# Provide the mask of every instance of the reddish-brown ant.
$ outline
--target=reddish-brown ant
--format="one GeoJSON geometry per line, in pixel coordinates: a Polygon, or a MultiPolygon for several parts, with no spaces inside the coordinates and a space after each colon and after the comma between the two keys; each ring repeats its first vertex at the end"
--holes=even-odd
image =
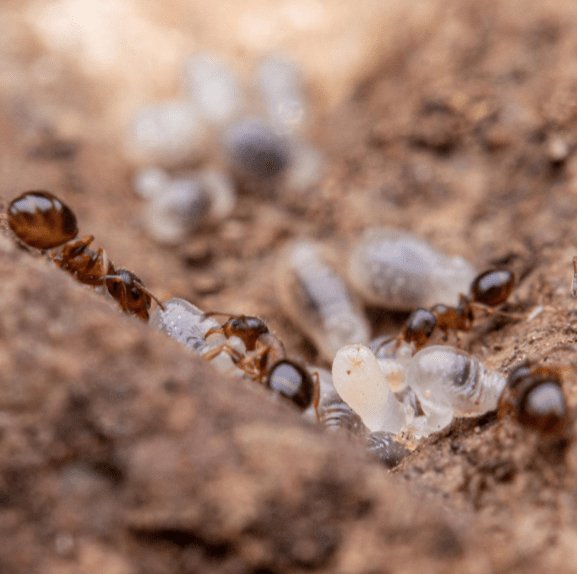
{"type": "Polygon", "coordinates": [[[561,369],[553,366],[536,365],[526,361],[512,370],[499,402],[498,411],[500,416],[514,416],[521,424],[535,429],[545,434],[554,435],[561,435],[565,431],[567,420],[567,407],[561,384],[562,380],[561,369]]]}
{"type": "Polygon", "coordinates": [[[478,308],[483,309],[491,313],[495,313],[494,309],[506,301],[514,288],[515,278],[511,271],[502,269],[493,269],[480,273],[472,282],[469,295],[460,295],[459,304],[454,307],[443,304],[436,304],[430,310],[419,308],[412,312],[405,324],[397,341],[413,343],[418,350],[425,345],[436,329],[442,330],[445,340],[450,330],[463,331],[470,330],[474,321],[474,311],[478,308]]]}
{"type": "Polygon", "coordinates": [[[94,286],[105,285],[109,293],[120,305],[124,312],[147,321],[152,299],[160,303],[144,286],[139,278],[133,273],[124,269],[115,269],[102,248],[93,250],[90,246],[94,240],[92,234],[77,240],[78,230],[75,214],[64,202],[50,192],[44,191],[27,191],[10,202],[7,212],[8,225],[17,238],[26,246],[48,252],[48,256],[57,266],[73,275],[79,282],[94,286]]]}
{"type": "MultiPolygon", "coordinates": [[[[312,403],[316,410],[319,399],[319,383],[316,377],[312,376],[307,370],[295,362],[286,358],[283,344],[270,330],[264,321],[258,317],[242,315],[232,315],[220,326],[208,330],[204,338],[217,333],[223,334],[227,339],[236,337],[242,341],[245,348],[244,353],[231,346],[228,342],[217,346],[202,356],[209,361],[224,351],[229,355],[237,367],[254,380],[263,384],[276,393],[286,398],[303,411],[312,403]]],[[[227,315],[219,312],[209,312],[204,316],[227,315]]]]}

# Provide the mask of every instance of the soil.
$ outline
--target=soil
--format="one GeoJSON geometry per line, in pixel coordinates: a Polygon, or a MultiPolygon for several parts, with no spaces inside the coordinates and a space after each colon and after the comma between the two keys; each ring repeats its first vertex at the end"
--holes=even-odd
{"type": "MultiPolygon", "coordinates": [[[[143,323],[121,315],[112,303],[63,274],[40,256],[19,248],[6,230],[0,235],[0,573],[67,573],[164,574],[177,572],[542,572],[576,571],[576,298],[571,294],[572,258],[576,255],[576,6],[570,2],[431,2],[428,6],[400,9],[360,1],[359,22],[349,23],[350,9],[341,4],[335,15],[316,4],[250,2],[245,8],[225,10],[221,4],[203,13],[199,2],[167,2],[161,14],[153,4],[113,3],[133,39],[150,32],[161,54],[146,71],[142,60],[106,59],[108,45],[91,38],[76,46],[54,32],[58,10],[65,13],[69,2],[55,2],[51,13],[40,2],[5,1],[0,8],[0,190],[4,204],[25,189],[52,189],[76,211],[82,233],[92,233],[116,263],[136,272],[159,298],[183,296],[202,308],[260,315],[284,341],[290,354],[320,365],[315,348],[285,317],[276,297],[273,269],[284,244],[295,236],[317,237],[336,250],[348,245],[365,228],[379,224],[409,229],[429,239],[436,247],[471,260],[479,269],[504,264],[515,271],[519,283],[504,310],[525,319],[490,316],[458,343],[503,374],[526,357],[561,366],[571,425],[564,439],[548,439],[494,413],[478,419],[458,420],[447,430],[430,437],[391,472],[369,460],[360,446],[304,422],[290,407],[273,401],[262,389],[227,380],[143,323]],[[328,158],[327,173],[318,189],[303,195],[243,196],[230,219],[200,233],[179,248],[161,248],[144,235],[139,215],[143,202],[130,189],[131,168],[122,155],[122,126],[139,98],[141,103],[172,95],[177,65],[190,50],[204,45],[227,54],[243,70],[263,51],[271,36],[264,33],[258,15],[285,30],[276,43],[303,63],[314,107],[313,137],[328,158]],[[227,34],[236,16],[245,27],[262,31],[245,44],[227,34]],[[348,48],[347,31],[360,42],[355,56],[335,67],[335,54],[348,48]],[[198,33],[194,45],[184,39],[189,26],[198,33]],[[103,50],[86,51],[92,40],[103,50]]],[[[367,308],[375,335],[399,328],[403,317],[367,308]]]]}

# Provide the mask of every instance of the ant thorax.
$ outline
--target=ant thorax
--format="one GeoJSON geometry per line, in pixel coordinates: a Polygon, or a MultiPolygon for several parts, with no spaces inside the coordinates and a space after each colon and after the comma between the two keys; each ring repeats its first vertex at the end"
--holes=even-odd
{"type": "Polygon", "coordinates": [[[313,242],[300,240],[287,247],[279,260],[279,268],[277,274],[277,291],[284,310],[294,323],[299,326],[305,336],[312,340],[321,353],[327,360],[331,360],[339,348],[346,344],[358,342],[365,343],[369,342],[369,325],[356,296],[352,294],[345,283],[326,258],[321,247],[313,242]]]}
{"type": "Polygon", "coordinates": [[[350,250],[348,261],[348,276],[351,283],[360,294],[368,303],[392,310],[410,311],[418,307],[428,308],[437,303],[452,303],[458,299],[460,293],[467,293],[476,271],[464,258],[448,256],[433,248],[429,243],[410,233],[399,230],[383,228],[376,228],[366,231],[350,250]]]}

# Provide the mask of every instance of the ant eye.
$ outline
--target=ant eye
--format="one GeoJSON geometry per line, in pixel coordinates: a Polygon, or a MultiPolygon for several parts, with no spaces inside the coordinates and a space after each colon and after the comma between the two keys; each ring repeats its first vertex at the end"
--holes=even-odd
{"type": "Polygon", "coordinates": [[[135,301],[138,301],[141,297],[141,292],[139,289],[135,288],[131,288],[130,291],[131,298],[135,301]]]}

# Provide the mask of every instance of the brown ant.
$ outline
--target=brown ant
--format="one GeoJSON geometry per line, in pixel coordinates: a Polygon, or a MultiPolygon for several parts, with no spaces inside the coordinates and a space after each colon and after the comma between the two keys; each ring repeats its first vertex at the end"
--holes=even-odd
{"type": "Polygon", "coordinates": [[[263,384],[274,392],[284,397],[304,411],[311,403],[317,409],[319,398],[319,380],[304,368],[295,362],[286,358],[284,344],[270,330],[264,321],[258,317],[243,315],[229,315],[225,313],[215,312],[208,312],[205,316],[225,315],[229,318],[219,327],[210,328],[206,333],[204,338],[217,333],[223,334],[226,338],[237,337],[242,341],[245,347],[244,354],[227,343],[217,346],[204,355],[204,359],[211,360],[223,352],[229,355],[237,367],[254,380],[263,384]]]}
{"type": "Polygon", "coordinates": [[[458,306],[453,307],[443,304],[436,304],[428,310],[419,308],[412,312],[405,324],[398,338],[398,346],[402,342],[413,343],[418,350],[425,345],[436,329],[442,331],[446,341],[450,330],[467,331],[471,329],[474,321],[474,310],[480,308],[490,313],[498,313],[494,309],[506,301],[514,288],[515,278],[511,271],[503,269],[492,269],[481,273],[472,280],[469,296],[460,295],[458,306]]]}
{"type": "Polygon", "coordinates": [[[560,367],[537,365],[525,361],[512,370],[498,404],[498,411],[500,416],[514,416],[518,422],[525,426],[533,428],[544,434],[553,435],[561,435],[565,431],[567,420],[567,408],[562,386],[562,376],[560,367]]]}
{"type": "Polygon", "coordinates": [[[141,280],[133,273],[124,269],[115,269],[102,248],[94,250],[90,247],[95,237],[91,235],[78,239],[78,228],[75,214],[64,202],[50,192],[37,190],[25,192],[10,202],[7,212],[8,225],[17,238],[25,245],[48,253],[49,258],[59,267],[74,276],[79,282],[93,286],[105,285],[109,294],[119,303],[124,312],[147,320],[152,298],[162,307],[161,303],[145,288],[141,280]]]}

